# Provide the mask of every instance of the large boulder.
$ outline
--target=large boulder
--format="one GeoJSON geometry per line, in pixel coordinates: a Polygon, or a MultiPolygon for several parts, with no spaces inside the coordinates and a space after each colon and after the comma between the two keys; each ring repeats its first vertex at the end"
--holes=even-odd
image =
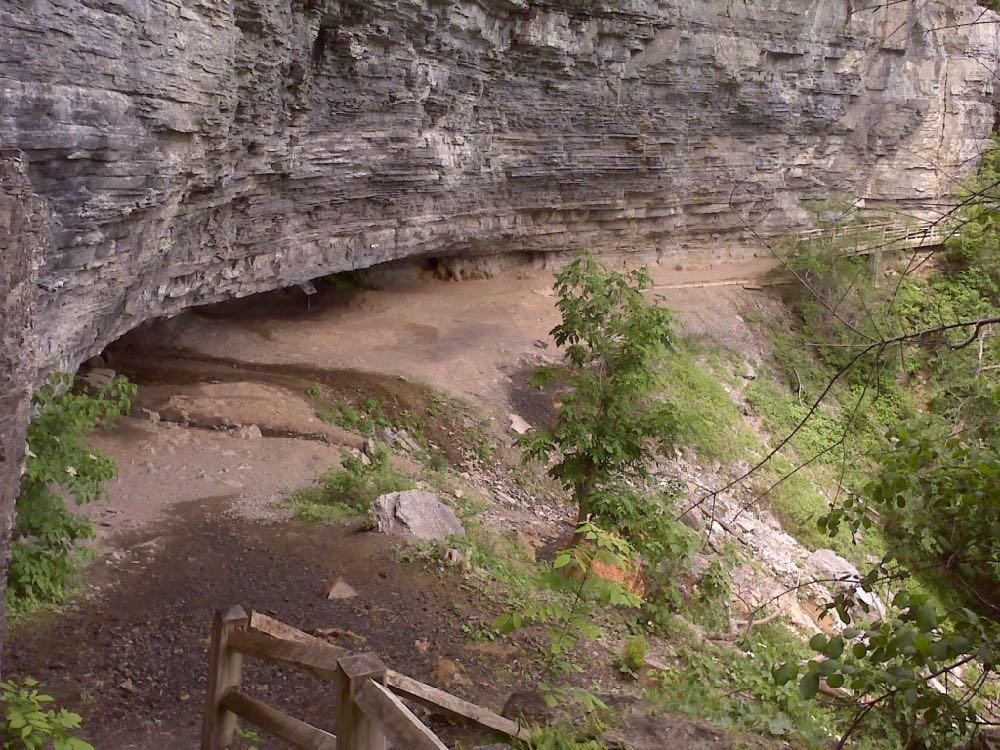
{"type": "Polygon", "coordinates": [[[464,527],[451,508],[439,501],[434,493],[418,490],[406,490],[382,495],[373,502],[372,509],[378,532],[422,540],[440,540],[451,536],[464,534],[464,527]]]}

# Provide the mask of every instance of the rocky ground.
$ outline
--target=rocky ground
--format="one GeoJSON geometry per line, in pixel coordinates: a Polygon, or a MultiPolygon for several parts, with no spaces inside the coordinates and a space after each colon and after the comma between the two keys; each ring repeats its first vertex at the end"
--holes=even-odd
{"type": "MultiPolygon", "coordinates": [[[[195,746],[204,689],[206,636],[213,609],[238,602],[312,632],[334,633],[342,644],[374,649],[392,667],[497,708],[532,668],[533,651],[525,641],[500,646],[470,637],[496,611],[455,567],[433,572],[406,552],[406,542],[362,531],[356,521],[317,526],[294,519],[281,500],[364,443],[364,437],[318,419],[306,395],[312,385],[376,394],[411,404],[431,391],[463,399],[464,407],[484,416],[501,452],[499,463],[475,460],[458,432],[433,423],[427,431],[452,464],[454,482],[438,490],[453,504],[477,502],[480,522],[546,554],[570,528],[571,512],[541,479],[528,483],[498,469],[517,429],[543,421],[553,408],[526,385],[531,366],[556,356],[547,332],[557,321],[548,274],[449,283],[396,271],[376,289],[330,289],[313,296],[278,292],[197,310],[137,331],[110,349],[101,365],[129,375],[141,385],[135,415],[93,435],[94,445],[116,459],[121,469],[106,498],[84,509],[99,522],[98,560],[86,570],[85,591],[76,603],[16,627],[10,651],[12,671],[36,676],[62,699],[88,716],[88,734],[99,748],[145,749],[195,746]],[[340,577],[355,595],[328,600],[325,585],[340,577]]],[[[766,317],[777,308],[773,293],[753,282],[768,265],[758,261],[747,266],[697,272],[654,269],[657,297],[677,311],[688,333],[708,334],[755,362],[766,353],[743,322],[747,310],[766,317]]],[[[812,565],[822,565],[763,512],[742,506],[738,493],[721,493],[714,507],[717,520],[694,516],[714,544],[733,538],[760,563],[733,577],[751,604],[766,600],[812,565]]],[[[248,675],[256,690],[296,715],[326,726],[331,705],[320,684],[255,667],[248,675]]],[[[739,466],[706,470],[679,458],[664,469],[699,486],[721,483],[739,466]]],[[[673,738],[688,737],[686,747],[728,747],[735,741],[695,723],[683,723],[673,738]]],[[[810,611],[793,597],[782,600],[785,611],[805,628],[815,627],[810,611]]],[[[394,460],[401,469],[420,475],[416,453],[402,446],[394,460]]],[[[619,644],[610,642],[591,646],[605,664],[619,644]]],[[[444,737],[455,731],[437,724],[444,737]]]]}

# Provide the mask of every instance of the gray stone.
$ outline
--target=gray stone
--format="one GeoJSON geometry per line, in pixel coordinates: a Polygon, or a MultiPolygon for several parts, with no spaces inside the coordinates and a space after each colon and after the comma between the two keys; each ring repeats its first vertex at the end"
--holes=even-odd
{"type": "Polygon", "coordinates": [[[94,368],[78,374],[76,381],[81,384],[85,385],[98,390],[115,379],[116,375],[115,371],[108,368],[94,368]]]}
{"type": "Polygon", "coordinates": [[[695,531],[701,531],[703,528],[702,514],[700,510],[696,508],[692,508],[684,511],[681,517],[682,524],[695,531]]]}
{"type": "Polygon", "coordinates": [[[235,436],[241,439],[252,440],[260,440],[263,436],[261,430],[257,425],[249,425],[238,428],[235,432],[235,436]]]}
{"type": "MultiPolygon", "coordinates": [[[[30,353],[36,345],[32,324],[40,290],[37,283],[38,260],[47,256],[52,249],[51,222],[48,205],[33,192],[29,179],[28,161],[23,155],[0,148],[0,298],[4,301],[0,308],[0,556],[5,570],[0,570],[0,633],[4,627],[7,553],[15,500],[20,486],[19,478],[24,465],[26,442],[25,438],[32,387],[38,374],[33,371],[30,353]]],[[[0,36],[0,47],[4,44],[4,31],[0,36]]],[[[3,665],[0,652],[0,672],[3,665]]],[[[0,144],[6,140],[0,135],[0,144]]],[[[4,639],[0,638],[0,650],[4,639]]]]}
{"type": "Polygon", "coordinates": [[[412,453],[416,453],[420,452],[421,448],[419,444],[404,430],[401,430],[395,434],[400,445],[407,451],[412,453]]]}
{"type": "Polygon", "coordinates": [[[605,732],[601,737],[602,744],[613,750],[664,750],[668,748],[698,748],[702,750],[731,750],[735,747],[765,747],[763,742],[759,745],[750,745],[726,732],[703,722],[664,712],[660,707],[650,706],[634,707],[618,722],[618,726],[605,732]]]}
{"type": "Polygon", "coordinates": [[[418,490],[408,490],[382,495],[373,502],[372,509],[378,532],[422,540],[437,540],[464,533],[464,527],[451,508],[440,502],[434,493],[418,490]]]}
{"type": "Polygon", "coordinates": [[[30,193],[45,201],[50,242],[36,257],[40,301],[29,366],[80,363],[144,320],[177,312],[190,306],[297,284],[319,276],[410,256],[439,257],[454,278],[492,273],[489,255],[562,253],[583,247],[614,255],[622,248],[686,267],[691,253],[719,257],[759,250],[742,218],[767,238],[810,225],[809,203],[835,195],[906,208],[946,200],[991,135],[998,38],[992,15],[970,0],[876,4],[872,11],[840,2],[748,0],[628,0],[610,12],[603,3],[546,4],[456,0],[371,0],[360,5],[329,0],[204,0],[187,4],[125,0],[101,2],[12,0],[0,16],[0,144],[31,163],[30,193]]]}
{"type": "Polygon", "coordinates": [[[863,622],[884,616],[886,612],[884,604],[875,592],[865,592],[857,585],[863,577],[856,566],[830,549],[821,549],[813,551],[805,562],[805,571],[808,576],[815,579],[825,581],[824,586],[832,590],[850,590],[858,601],[866,605],[870,611],[866,612],[859,606],[852,611],[852,615],[863,622]]]}

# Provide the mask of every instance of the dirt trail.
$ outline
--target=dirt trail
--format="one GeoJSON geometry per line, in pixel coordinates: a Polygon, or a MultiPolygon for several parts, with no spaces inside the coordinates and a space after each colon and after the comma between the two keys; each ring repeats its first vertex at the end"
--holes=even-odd
{"type": "MultiPolygon", "coordinates": [[[[109,365],[137,379],[143,406],[164,408],[166,416],[222,429],[128,419],[94,434],[95,446],[118,460],[121,476],[109,485],[109,497],[85,508],[101,525],[102,559],[87,570],[88,594],[77,603],[11,633],[11,671],[36,676],[69,705],[88,716],[88,737],[104,750],[194,748],[204,686],[206,637],[213,608],[239,602],[305,628],[338,627],[356,632],[393,667],[430,682],[438,657],[456,661],[465,680],[448,688],[499,708],[524,657],[470,652],[466,625],[490,614],[476,592],[465,592],[457,574],[429,574],[421,565],[397,560],[398,543],[345,526],[300,524],[276,508],[276,502],[337,461],[351,442],[335,432],[319,430],[303,407],[303,393],[310,383],[418,399],[424,384],[467,400],[493,419],[492,432],[509,442],[506,414],[517,410],[532,421],[543,418],[547,404],[537,403],[524,382],[527,366],[556,356],[548,332],[557,321],[550,274],[457,282],[407,278],[386,282],[380,290],[324,290],[310,298],[280,291],[195,310],[131,333],[107,352],[109,365]],[[358,598],[334,603],[322,596],[321,584],[338,573],[359,593],[358,598]],[[285,407],[263,415],[261,397],[277,393],[285,407]],[[261,426],[264,437],[240,437],[239,424],[261,426]],[[226,417],[211,423],[212,409],[226,417]]],[[[749,307],[765,317],[774,304],[772,294],[727,284],[707,291],[691,284],[760,277],[771,265],[759,260],[745,265],[686,272],[654,267],[655,294],[678,312],[689,333],[708,334],[735,348],[748,348],[750,335],[739,313],[749,307]]],[[[329,702],[304,681],[254,667],[249,680],[269,685],[262,694],[298,716],[328,727],[329,702]]],[[[526,525],[554,534],[570,512],[540,507],[484,513],[491,524],[526,525]]],[[[498,505],[511,499],[485,486],[482,494],[498,505]]],[[[447,433],[435,435],[446,446],[447,433]]]]}
{"type": "MultiPolygon", "coordinates": [[[[105,590],[76,606],[15,632],[9,667],[14,673],[33,674],[67,703],[88,715],[87,735],[101,750],[167,750],[196,747],[205,686],[207,637],[213,611],[221,605],[241,602],[306,630],[335,627],[361,635],[361,640],[345,638],[337,643],[348,648],[375,650],[392,667],[433,683],[436,661],[445,655],[456,663],[463,678],[447,688],[499,708],[511,685],[505,678],[510,659],[465,649],[462,612],[478,612],[479,603],[453,580],[395,560],[395,544],[386,537],[359,532],[351,525],[319,526],[293,521],[248,521],[231,512],[231,497],[176,504],[169,521],[115,539],[119,551],[91,569],[88,577],[105,590]],[[331,601],[322,594],[323,583],[340,575],[358,592],[357,598],[331,601]]],[[[300,717],[329,728],[333,709],[330,692],[318,681],[248,660],[246,682],[257,694],[300,717]]]]}
{"type": "MultiPolygon", "coordinates": [[[[454,282],[426,278],[404,278],[387,283],[379,290],[323,290],[309,299],[297,290],[274,292],[192,310],[165,322],[146,327],[127,336],[112,351],[147,353],[167,349],[205,357],[324,371],[359,371],[402,377],[487,404],[503,403],[511,374],[521,362],[553,350],[548,332],[558,321],[550,273],[454,282]]],[[[767,291],[745,291],[739,283],[710,288],[671,285],[759,278],[774,266],[773,262],[757,259],[749,263],[698,270],[680,271],[655,266],[651,268],[657,298],[675,310],[691,332],[712,335],[739,348],[745,348],[749,333],[737,315],[746,306],[768,305],[773,295],[767,291]]]]}

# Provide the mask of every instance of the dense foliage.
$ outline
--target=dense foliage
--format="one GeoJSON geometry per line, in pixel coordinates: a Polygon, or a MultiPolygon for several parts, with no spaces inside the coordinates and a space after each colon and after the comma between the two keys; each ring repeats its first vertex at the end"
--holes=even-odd
{"type": "Polygon", "coordinates": [[[135,387],[123,379],[112,380],[92,395],[72,391],[73,376],[58,372],[34,396],[35,415],[28,429],[28,457],[17,504],[8,580],[8,602],[15,611],[26,606],[57,602],[63,599],[76,563],[75,549],[78,542],[93,536],[92,522],[85,517],[73,514],[66,508],[65,499],[68,495],[79,505],[102,496],[104,483],[116,475],[115,461],[88,447],[85,435],[103,420],[129,411],[135,387]]]}
{"type": "Polygon", "coordinates": [[[888,549],[855,589],[848,587],[830,605],[851,627],[833,639],[819,636],[810,644],[818,655],[802,670],[792,661],[775,671],[780,683],[797,677],[802,697],[813,698],[821,689],[848,689],[858,709],[844,730],[842,744],[863,721],[877,716],[893,724],[908,748],[956,747],[975,733],[1000,721],[995,692],[1000,654],[1000,451],[1000,339],[994,332],[1000,308],[1000,151],[988,157],[978,180],[963,193],[961,207],[949,225],[946,248],[929,257],[909,257],[882,269],[833,247],[807,248],[788,264],[803,283],[802,292],[792,303],[801,320],[782,353],[784,367],[823,408],[807,415],[806,421],[832,417],[837,426],[821,458],[843,467],[839,497],[818,523],[825,534],[883,535],[888,549]],[[885,612],[873,612],[861,599],[860,592],[879,592],[888,603],[885,612]],[[857,623],[851,621],[859,607],[868,613],[857,623]]]}

